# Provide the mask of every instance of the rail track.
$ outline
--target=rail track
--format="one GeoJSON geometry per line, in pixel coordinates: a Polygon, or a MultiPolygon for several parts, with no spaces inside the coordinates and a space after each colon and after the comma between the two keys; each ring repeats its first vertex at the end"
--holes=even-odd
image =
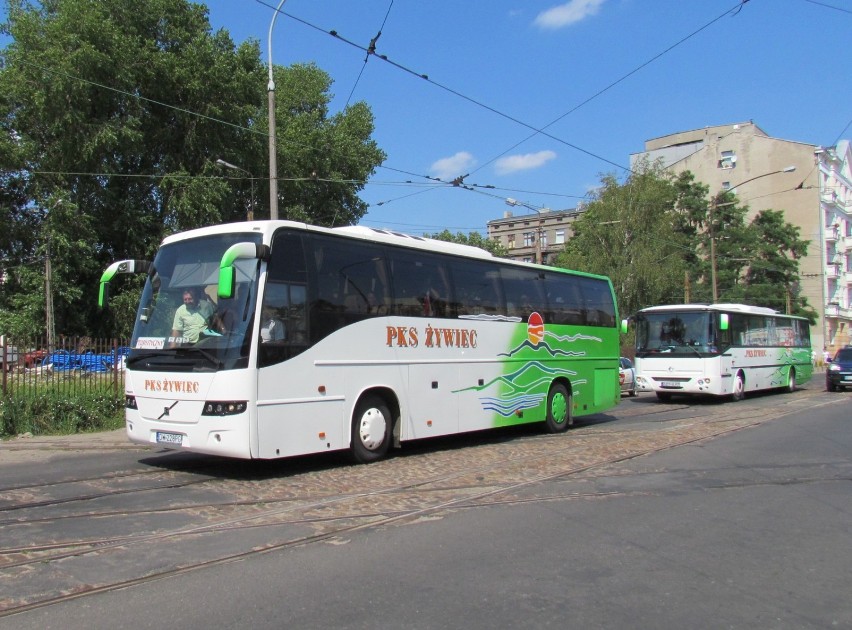
{"type": "Polygon", "coordinates": [[[592,479],[613,473],[612,464],[667,449],[704,441],[818,405],[840,402],[837,398],[816,397],[822,392],[801,390],[792,394],[728,405],[687,405],[633,405],[618,415],[633,422],[590,422],[561,435],[541,435],[530,432],[466,439],[464,449],[432,442],[402,455],[368,466],[327,465],[308,458],[294,464],[258,465],[205,459],[169,466],[168,456],[157,466],[50,482],[0,487],[0,525],[4,533],[0,547],[0,617],[244,559],[260,554],[316,543],[341,543],[357,531],[410,524],[427,517],[436,519],[456,510],[482,509],[488,505],[605,498],[612,492],[537,492],[537,485],[556,480],[592,479]]]}

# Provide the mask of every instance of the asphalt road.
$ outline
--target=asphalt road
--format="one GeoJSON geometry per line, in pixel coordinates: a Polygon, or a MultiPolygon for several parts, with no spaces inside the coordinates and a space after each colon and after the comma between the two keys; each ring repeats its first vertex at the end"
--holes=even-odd
{"type": "Polygon", "coordinates": [[[519,627],[620,628],[852,628],[852,601],[849,597],[852,521],[852,395],[825,393],[816,377],[809,388],[789,395],[755,396],[735,405],[703,402],[660,404],[647,395],[625,400],[613,413],[590,418],[564,436],[543,436],[528,429],[415,444],[398,456],[371,466],[350,466],[335,458],[308,458],[256,465],[102,445],[97,458],[84,446],[35,449],[0,461],[0,628],[272,628],[305,627],[362,628],[498,628],[519,627]],[[17,614],[7,613],[30,598],[34,605],[17,614]],[[76,540],[80,555],[67,551],[76,540]]]}

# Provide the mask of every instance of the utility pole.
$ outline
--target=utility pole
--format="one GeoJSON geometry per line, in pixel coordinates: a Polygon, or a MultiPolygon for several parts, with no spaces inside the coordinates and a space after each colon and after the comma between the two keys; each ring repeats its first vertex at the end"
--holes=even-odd
{"type": "Polygon", "coordinates": [[[52,293],[52,271],[51,260],[50,237],[48,236],[45,261],[45,300],[46,322],[46,331],[48,352],[51,352],[55,347],[55,332],[54,309],[52,293]]]}

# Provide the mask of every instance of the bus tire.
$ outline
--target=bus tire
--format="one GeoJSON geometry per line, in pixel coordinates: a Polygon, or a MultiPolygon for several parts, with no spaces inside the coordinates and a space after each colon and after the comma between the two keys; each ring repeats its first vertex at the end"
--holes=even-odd
{"type": "Polygon", "coordinates": [[[743,373],[738,371],[734,377],[733,385],[733,389],[731,395],[731,400],[735,402],[743,400],[745,396],[745,389],[744,378],[743,373]]]}
{"type": "Polygon", "coordinates": [[[552,385],[548,393],[545,423],[548,433],[560,433],[566,431],[573,422],[572,409],[572,397],[565,385],[557,382],[552,385]]]}
{"type": "Polygon", "coordinates": [[[368,395],[361,399],[355,409],[352,420],[351,443],[351,453],[357,463],[370,463],[383,458],[389,450],[393,421],[390,410],[382,398],[374,395],[368,395]]]}
{"type": "Polygon", "coordinates": [[[788,377],[787,381],[786,392],[791,393],[796,391],[796,374],[795,369],[791,367],[788,373],[788,377]]]}

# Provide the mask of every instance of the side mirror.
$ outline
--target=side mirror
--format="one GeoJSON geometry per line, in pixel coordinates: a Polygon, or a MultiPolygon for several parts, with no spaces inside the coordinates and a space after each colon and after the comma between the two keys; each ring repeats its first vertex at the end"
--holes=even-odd
{"type": "Polygon", "coordinates": [[[116,274],[125,273],[147,273],[150,269],[152,265],[151,261],[141,260],[122,260],[114,263],[109,266],[102,275],[100,280],[98,304],[99,308],[104,308],[107,302],[109,293],[109,283],[116,274]]]}
{"type": "Polygon", "coordinates": [[[622,319],[621,322],[621,332],[622,334],[626,334],[628,332],[628,328],[629,320],[627,319],[622,319]]]}
{"type": "Polygon", "coordinates": [[[729,329],[729,314],[725,313],[720,314],[720,319],[719,328],[721,331],[725,331],[729,329]]]}
{"type": "Polygon", "coordinates": [[[233,297],[236,280],[236,270],[233,264],[240,259],[256,259],[267,260],[269,256],[270,251],[268,246],[249,242],[241,242],[233,245],[227,250],[220,260],[218,281],[217,294],[220,299],[228,299],[233,297]]]}

